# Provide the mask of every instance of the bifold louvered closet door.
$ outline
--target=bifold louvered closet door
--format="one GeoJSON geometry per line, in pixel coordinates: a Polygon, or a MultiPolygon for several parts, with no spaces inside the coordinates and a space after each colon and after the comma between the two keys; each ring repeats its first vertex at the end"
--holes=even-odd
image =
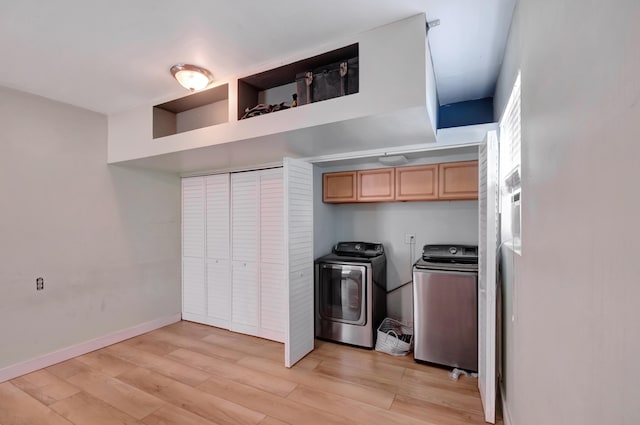
{"type": "Polygon", "coordinates": [[[274,169],[231,174],[231,190],[232,292],[232,314],[231,329],[237,331],[283,342],[285,335],[285,303],[284,244],[283,185],[281,168],[274,169]]]}
{"type": "Polygon", "coordinates": [[[206,201],[205,205],[206,209],[206,261],[207,267],[206,271],[207,283],[207,323],[219,327],[228,328],[231,316],[230,253],[230,181],[228,173],[204,177],[206,201]]]}
{"type": "Polygon", "coordinates": [[[188,178],[183,178],[183,319],[212,325],[283,342],[285,338],[287,293],[285,265],[283,179],[281,168],[266,170],[188,178]]]}
{"type": "Polygon", "coordinates": [[[183,282],[182,293],[182,302],[183,318],[188,320],[199,321],[205,320],[207,311],[206,301],[205,266],[205,203],[204,178],[182,179],[182,278],[183,282]]]}
{"type": "Polygon", "coordinates": [[[258,262],[259,236],[258,232],[259,210],[259,175],[256,171],[231,174],[231,229],[232,251],[232,273],[231,277],[232,295],[232,304],[231,329],[239,332],[256,335],[259,323],[258,303],[259,299],[258,262]]]}
{"type": "Polygon", "coordinates": [[[262,172],[260,179],[260,220],[259,224],[260,244],[260,331],[261,337],[284,342],[285,338],[286,302],[286,285],[285,264],[283,176],[282,168],[262,172]]]}
{"type": "Polygon", "coordinates": [[[183,319],[224,327],[229,327],[231,309],[230,261],[229,254],[230,241],[229,214],[230,210],[229,193],[230,187],[228,173],[210,176],[186,178],[182,179],[182,269],[183,319]]]}

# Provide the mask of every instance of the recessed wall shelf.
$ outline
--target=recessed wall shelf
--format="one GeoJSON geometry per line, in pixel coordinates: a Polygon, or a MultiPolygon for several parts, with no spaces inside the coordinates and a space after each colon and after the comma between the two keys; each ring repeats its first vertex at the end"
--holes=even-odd
{"type": "Polygon", "coordinates": [[[222,85],[154,106],[153,111],[153,139],[228,122],[229,118],[228,92],[229,92],[228,84],[222,85]]]}
{"type": "Polygon", "coordinates": [[[350,45],[308,58],[242,78],[238,79],[238,119],[242,118],[247,108],[251,108],[259,104],[279,104],[283,102],[289,106],[292,101],[292,94],[297,92],[296,81],[296,75],[335,63],[358,57],[359,49],[358,43],[350,45]]]}

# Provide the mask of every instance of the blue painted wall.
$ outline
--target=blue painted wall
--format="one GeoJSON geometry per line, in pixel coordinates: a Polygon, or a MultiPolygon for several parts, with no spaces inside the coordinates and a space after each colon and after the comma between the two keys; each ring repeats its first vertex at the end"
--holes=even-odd
{"type": "Polygon", "coordinates": [[[493,98],[484,98],[475,100],[461,102],[440,106],[439,113],[438,128],[446,128],[471,125],[490,123],[494,122],[493,103],[493,98]]]}

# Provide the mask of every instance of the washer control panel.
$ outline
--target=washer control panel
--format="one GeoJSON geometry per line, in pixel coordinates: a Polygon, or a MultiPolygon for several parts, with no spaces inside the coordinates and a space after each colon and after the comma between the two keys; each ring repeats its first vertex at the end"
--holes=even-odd
{"type": "Polygon", "coordinates": [[[473,245],[448,245],[440,244],[438,245],[425,245],[423,248],[423,253],[422,257],[424,261],[437,262],[464,263],[478,263],[478,247],[473,245]]]}

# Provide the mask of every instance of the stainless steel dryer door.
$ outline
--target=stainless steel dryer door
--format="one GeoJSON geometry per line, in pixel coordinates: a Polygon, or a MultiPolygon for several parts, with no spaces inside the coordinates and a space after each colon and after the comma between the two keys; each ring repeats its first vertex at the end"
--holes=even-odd
{"type": "Polygon", "coordinates": [[[318,311],[321,318],[336,322],[358,325],[362,326],[366,324],[367,313],[366,308],[367,292],[367,266],[349,265],[320,263],[318,287],[318,311]]]}

